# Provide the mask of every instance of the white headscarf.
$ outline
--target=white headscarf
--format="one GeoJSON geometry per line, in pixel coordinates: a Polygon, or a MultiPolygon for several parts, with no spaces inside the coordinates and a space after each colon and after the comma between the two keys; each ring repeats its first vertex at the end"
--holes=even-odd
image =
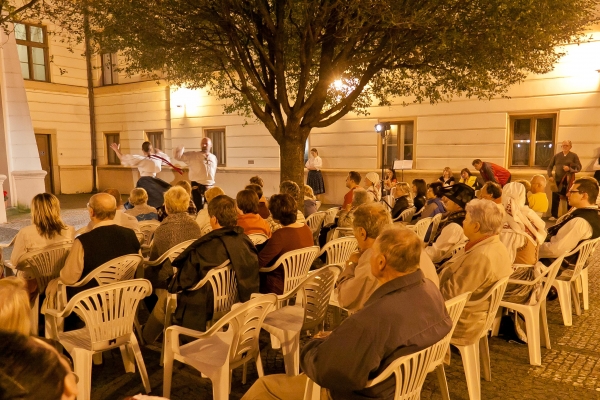
{"type": "Polygon", "coordinates": [[[503,187],[502,196],[502,203],[505,209],[504,220],[504,228],[508,227],[513,230],[520,233],[526,234],[530,241],[535,245],[543,244],[547,235],[544,221],[532,210],[525,204],[526,189],[521,183],[511,182],[503,187]]]}

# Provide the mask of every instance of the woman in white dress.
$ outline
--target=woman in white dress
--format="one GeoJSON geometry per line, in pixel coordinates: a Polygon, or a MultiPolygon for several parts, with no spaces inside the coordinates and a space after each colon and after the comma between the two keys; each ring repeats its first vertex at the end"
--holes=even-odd
{"type": "Polygon", "coordinates": [[[310,156],[308,160],[304,166],[308,169],[307,185],[311,187],[315,196],[325,193],[324,181],[321,172],[322,164],[322,160],[319,156],[316,148],[312,148],[310,152],[310,156]]]}

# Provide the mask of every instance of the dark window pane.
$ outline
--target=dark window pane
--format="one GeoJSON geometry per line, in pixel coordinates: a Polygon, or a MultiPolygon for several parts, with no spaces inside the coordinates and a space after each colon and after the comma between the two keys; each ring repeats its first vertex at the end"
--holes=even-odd
{"type": "Polygon", "coordinates": [[[110,165],[120,165],[120,161],[117,156],[116,153],[109,147],[114,143],[119,144],[119,134],[108,134],[110,135],[106,135],[107,157],[107,163],[110,165]]]}
{"type": "Polygon", "coordinates": [[[405,145],[404,148],[404,160],[413,160],[413,145],[405,145]]]}
{"type": "Polygon", "coordinates": [[[530,143],[513,143],[512,160],[512,166],[529,166],[530,143]]]}
{"type": "Polygon", "coordinates": [[[553,132],[554,118],[543,118],[541,119],[537,119],[536,136],[536,141],[553,141],[553,132]]]}
{"type": "Polygon", "coordinates": [[[393,129],[396,127],[392,126],[391,132],[388,136],[386,140],[386,149],[384,163],[387,166],[393,165],[394,161],[398,158],[398,142],[397,129],[393,129]]]}
{"type": "MultiPolygon", "coordinates": [[[[217,158],[219,166],[224,166],[226,161],[225,148],[225,131],[215,129],[206,131],[206,136],[211,139],[213,147],[212,152],[217,158]]],[[[306,150],[308,150],[308,140],[305,147],[305,156],[307,155],[306,150]]]]}
{"type": "Polygon", "coordinates": [[[530,139],[531,119],[515,119],[513,129],[513,140],[526,140],[530,139]]]}
{"type": "Polygon", "coordinates": [[[549,164],[554,154],[553,147],[551,142],[537,142],[535,148],[535,165],[540,166],[547,167],[549,164]]]}
{"type": "Polygon", "coordinates": [[[413,144],[413,124],[412,122],[401,125],[404,127],[404,144],[411,145],[413,144]]]}

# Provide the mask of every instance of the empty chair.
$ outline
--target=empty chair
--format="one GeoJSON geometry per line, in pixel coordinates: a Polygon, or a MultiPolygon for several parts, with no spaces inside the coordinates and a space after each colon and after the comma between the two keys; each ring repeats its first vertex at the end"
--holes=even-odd
{"type": "Polygon", "coordinates": [[[256,245],[261,244],[267,241],[268,239],[267,235],[260,233],[252,233],[254,234],[249,234],[247,235],[252,242],[256,245]]]}
{"type": "MultiPolygon", "coordinates": [[[[213,400],[224,400],[229,399],[231,370],[232,370],[254,359],[259,377],[264,375],[259,348],[259,333],[266,315],[275,303],[278,296],[272,294],[257,297],[235,308],[217,322],[206,332],[201,332],[178,326],[171,326],[165,330],[165,352],[164,367],[163,396],[169,398],[170,394],[174,360],[187,364],[204,374],[211,380],[213,388],[213,400]],[[179,338],[180,334],[197,339],[185,345],[180,345],[179,338]],[[227,325],[227,330],[222,329],[227,325]]],[[[244,366],[243,383],[247,380],[244,366]]]]}
{"type": "Polygon", "coordinates": [[[352,236],[353,237],[343,237],[332,240],[325,244],[321,250],[318,257],[326,253],[326,265],[333,264],[338,264],[343,266],[353,252],[358,249],[358,244],[356,238],[352,236]]]}
{"type": "Polygon", "coordinates": [[[416,209],[415,207],[410,207],[402,212],[397,218],[392,221],[394,222],[398,222],[398,221],[407,223],[411,221],[413,216],[414,216],[416,209]]]}
{"type": "Polygon", "coordinates": [[[306,223],[312,231],[315,244],[318,240],[318,237],[326,216],[326,212],[317,212],[312,214],[306,219],[306,223]]]}
{"type": "Polygon", "coordinates": [[[333,208],[329,208],[326,212],[326,216],[324,221],[324,225],[328,225],[334,222],[335,222],[335,218],[337,214],[340,210],[342,208],[338,207],[331,207],[333,208]]]}
{"type": "Polygon", "coordinates": [[[78,378],[78,400],[90,400],[91,387],[92,355],[106,351],[119,348],[123,357],[126,372],[135,372],[135,362],[138,366],[145,390],[148,394],[151,389],[149,380],[139,346],[133,331],[134,319],[139,301],[148,295],[151,291],[151,285],[149,281],[141,279],[114,283],[80,292],[73,297],[62,311],[54,310],[46,310],[46,315],[52,316],[54,320],[67,317],[74,311],[85,323],[85,328],[58,333],[58,341],[71,356],[74,364],[74,371],[78,378]]]}
{"type": "Polygon", "coordinates": [[[432,218],[428,217],[420,220],[415,224],[407,227],[412,230],[416,233],[419,238],[424,241],[425,236],[429,227],[431,223],[432,218]]]}

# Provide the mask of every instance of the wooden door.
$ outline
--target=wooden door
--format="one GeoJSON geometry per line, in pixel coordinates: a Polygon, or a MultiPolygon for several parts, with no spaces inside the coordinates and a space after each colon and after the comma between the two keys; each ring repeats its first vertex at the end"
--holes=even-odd
{"type": "Polygon", "coordinates": [[[35,134],[36,142],[39,154],[42,169],[47,172],[45,179],[45,191],[48,193],[52,193],[52,169],[51,150],[50,135],[42,134],[35,134]]]}

